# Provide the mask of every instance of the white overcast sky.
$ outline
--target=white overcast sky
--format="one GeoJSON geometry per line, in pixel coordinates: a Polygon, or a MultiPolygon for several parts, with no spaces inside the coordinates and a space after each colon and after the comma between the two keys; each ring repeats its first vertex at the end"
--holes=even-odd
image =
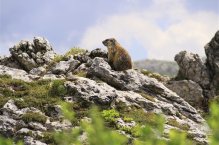
{"type": "Polygon", "coordinates": [[[8,49],[18,42],[23,39],[32,40],[34,36],[42,36],[47,38],[57,53],[64,53],[70,48],[76,46],[91,50],[97,48],[105,48],[101,43],[105,38],[113,37],[117,39],[130,53],[134,60],[140,60],[145,58],[166,60],[173,60],[176,53],[180,51],[185,50],[204,56],[204,46],[214,35],[219,28],[219,0],[0,0],[0,55],[9,55],[8,49]]]}

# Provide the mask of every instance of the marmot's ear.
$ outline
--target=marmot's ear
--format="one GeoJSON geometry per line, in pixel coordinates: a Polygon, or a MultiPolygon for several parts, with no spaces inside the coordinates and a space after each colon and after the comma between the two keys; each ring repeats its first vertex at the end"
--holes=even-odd
{"type": "Polygon", "coordinates": [[[113,38],[112,41],[114,44],[116,41],[116,39],[113,38]]]}

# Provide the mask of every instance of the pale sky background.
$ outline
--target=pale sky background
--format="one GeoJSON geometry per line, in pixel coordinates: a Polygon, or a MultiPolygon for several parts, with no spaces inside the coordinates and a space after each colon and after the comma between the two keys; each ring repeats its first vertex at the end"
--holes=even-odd
{"type": "Polygon", "coordinates": [[[0,0],[0,55],[9,55],[9,48],[22,39],[32,40],[34,36],[42,36],[48,39],[57,53],[63,54],[71,47],[76,46],[91,50],[97,48],[105,48],[102,44],[102,40],[111,37],[116,38],[130,53],[134,61],[148,58],[152,59],[169,60],[173,60],[176,53],[180,51],[185,50],[204,56],[204,45],[209,42],[219,28],[219,0],[0,0]]]}

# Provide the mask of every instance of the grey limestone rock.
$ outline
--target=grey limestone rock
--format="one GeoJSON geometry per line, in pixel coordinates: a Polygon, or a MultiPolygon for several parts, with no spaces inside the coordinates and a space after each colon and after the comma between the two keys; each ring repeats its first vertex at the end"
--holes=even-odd
{"type": "Polygon", "coordinates": [[[96,57],[101,57],[107,59],[108,55],[107,57],[107,52],[104,50],[100,48],[99,48],[92,50],[89,56],[93,59],[96,57]]]}
{"type": "Polygon", "coordinates": [[[46,69],[45,68],[41,66],[42,67],[34,68],[29,72],[29,73],[33,75],[42,75],[46,73],[46,69]]]}
{"type": "Polygon", "coordinates": [[[60,62],[56,64],[54,68],[52,69],[52,73],[55,74],[65,74],[68,70],[70,66],[70,62],[68,61],[60,61],[60,62]]]}
{"type": "MultiPolygon", "coordinates": [[[[128,106],[138,106],[142,108],[147,111],[164,114],[166,119],[172,116],[184,124],[188,124],[190,126],[189,130],[194,132],[198,134],[205,134],[208,130],[204,120],[196,110],[188,103],[184,99],[180,97],[174,92],[170,90],[161,83],[156,80],[157,79],[150,78],[137,71],[133,70],[121,71],[113,71],[107,62],[102,58],[96,57],[92,62],[92,64],[88,71],[91,78],[94,77],[98,78],[103,81],[95,81],[87,78],[79,77],[75,77],[71,82],[67,81],[65,84],[69,94],[69,97],[72,96],[72,101],[84,101],[88,103],[94,103],[99,105],[102,107],[112,107],[116,106],[119,102],[123,102],[128,106]],[[139,92],[143,92],[144,94],[152,96],[153,100],[143,97],[139,92]]],[[[202,137],[197,135],[197,140],[203,140],[202,143],[207,142],[206,136],[202,137]]]]}
{"type": "Polygon", "coordinates": [[[179,71],[177,77],[179,79],[186,79],[191,80],[199,84],[204,88],[209,88],[210,79],[208,70],[204,63],[201,59],[197,54],[190,53],[185,51],[183,51],[179,53],[175,56],[175,61],[178,63],[179,67],[179,71]]]}
{"type": "Polygon", "coordinates": [[[208,68],[210,71],[210,75],[211,75],[210,77],[212,82],[211,84],[212,88],[216,95],[218,95],[219,93],[219,31],[217,31],[215,35],[212,39],[205,47],[205,51],[207,58],[206,64],[208,68]]]}
{"type": "Polygon", "coordinates": [[[41,37],[34,37],[33,42],[28,41],[24,40],[21,41],[17,44],[10,48],[11,57],[19,64],[21,68],[26,69],[24,70],[29,71],[34,68],[48,64],[54,59],[55,55],[54,51],[53,51],[52,47],[46,39],[41,37]]]}
{"type": "Polygon", "coordinates": [[[29,136],[25,136],[24,139],[24,144],[27,145],[47,145],[47,144],[42,142],[38,140],[36,140],[33,138],[29,136]]]}
{"type": "Polygon", "coordinates": [[[8,75],[10,76],[14,79],[19,79],[24,81],[29,82],[36,78],[38,78],[38,76],[28,74],[28,73],[23,70],[19,69],[11,68],[6,66],[0,65],[0,75],[8,75]]]}
{"type": "Polygon", "coordinates": [[[190,80],[181,80],[177,81],[170,81],[164,86],[168,86],[167,87],[175,92],[186,101],[197,109],[202,109],[204,101],[203,91],[199,84],[196,83],[190,80]]]}

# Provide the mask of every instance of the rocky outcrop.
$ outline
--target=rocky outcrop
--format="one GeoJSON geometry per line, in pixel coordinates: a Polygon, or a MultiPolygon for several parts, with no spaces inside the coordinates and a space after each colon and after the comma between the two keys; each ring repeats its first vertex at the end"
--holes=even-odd
{"type": "Polygon", "coordinates": [[[16,139],[24,139],[24,144],[27,145],[45,145],[47,144],[43,143],[36,139],[37,138],[44,137],[43,132],[48,131],[52,131],[63,130],[68,129],[72,127],[72,125],[69,121],[65,120],[61,121],[53,121],[41,111],[33,107],[29,108],[24,108],[20,109],[15,105],[14,100],[9,100],[0,110],[0,134],[5,136],[8,137],[16,137],[16,139]],[[40,122],[34,121],[24,122],[24,120],[22,120],[22,116],[30,112],[33,113],[39,114],[45,117],[46,118],[45,122],[40,122]]]}
{"type": "Polygon", "coordinates": [[[1,65],[0,66],[0,75],[8,75],[12,77],[14,79],[19,79],[24,81],[29,82],[35,79],[39,79],[39,77],[35,75],[29,74],[25,71],[20,69],[17,69],[1,65]]]}
{"type": "Polygon", "coordinates": [[[216,95],[219,95],[219,31],[217,31],[215,35],[212,39],[205,47],[205,51],[207,58],[206,65],[208,68],[210,73],[210,77],[214,91],[216,95]]]}
{"type": "Polygon", "coordinates": [[[219,95],[219,63],[219,31],[217,31],[215,35],[212,39],[205,47],[205,52],[207,57],[206,62],[203,62],[197,54],[195,54],[184,51],[181,52],[175,56],[175,60],[179,66],[179,69],[177,77],[175,79],[176,81],[180,80],[181,81],[179,82],[174,82],[174,85],[169,86],[171,89],[175,91],[184,98],[186,98],[182,96],[187,96],[187,101],[191,100],[195,101],[196,100],[198,102],[193,102],[194,105],[198,107],[201,102],[199,99],[194,99],[191,98],[195,96],[190,93],[192,92],[185,91],[185,87],[182,87],[182,82],[181,80],[190,80],[196,83],[198,83],[197,84],[191,85],[191,83],[184,81],[184,85],[183,86],[189,86],[189,89],[193,90],[193,88],[197,87],[198,89],[202,88],[202,93],[204,97],[204,104],[205,111],[208,111],[208,100],[214,98],[214,96],[219,95]],[[198,84],[200,87],[196,86],[198,84]],[[190,97],[191,99],[188,98],[190,97]]]}
{"type": "Polygon", "coordinates": [[[209,73],[206,66],[205,66],[204,62],[202,62],[201,58],[196,54],[191,53],[184,51],[181,52],[175,56],[175,60],[179,66],[179,69],[178,74],[176,78],[180,80],[183,79],[191,80],[198,83],[199,84],[204,88],[209,88],[210,79],[209,77],[209,73]]]}
{"type": "MultiPolygon", "coordinates": [[[[162,83],[158,82],[156,79],[150,78],[134,70],[128,70],[123,72],[119,72],[112,70],[109,64],[102,58],[97,57],[94,58],[90,67],[88,71],[88,76],[91,78],[97,78],[101,80],[100,82],[96,81],[86,78],[77,77],[73,78],[71,82],[66,82],[65,85],[73,101],[84,101],[88,103],[94,103],[102,107],[106,108],[112,107],[116,107],[118,103],[124,103],[128,106],[138,106],[142,108],[146,111],[159,113],[164,114],[166,119],[173,117],[179,119],[182,124],[188,124],[190,127],[189,131],[203,134],[206,130],[206,126],[203,126],[204,121],[200,115],[198,114],[196,110],[174,92],[165,87],[162,83]],[[180,119],[179,115],[180,116],[184,116],[184,119],[180,119]],[[198,131],[196,127],[199,127],[198,131]],[[202,125],[199,126],[200,122],[202,125]]],[[[206,143],[206,139],[200,138],[196,141],[201,140],[206,143]]]]}
{"type": "MultiPolygon", "coordinates": [[[[61,79],[65,82],[63,86],[57,86],[57,90],[61,90],[62,95],[56,93],[56,96],[68,102],[77,103],[83,103],[84,107],[96,104],[103,109],[118,108],[121,103],[126,107],[136,107],[141,109],[145,113],[162,114],[165,120],[165,133],[167,133],[173,128],[183,130],[178,125],[186,125],[186,130],[192,137],[192,139],[201,144],[207,144],[207,134],[209,130],[205,121],[194,107],[190,106],[194,104],[200,106],[203,99],[202,88],[208,88],[210,80],[209,74],[207,68],[197,55],[191,54],[184,52],[180,53],[176,58],[180,67],[180,71],[179,75],[186,79],[190,79],[194,81],[173,81],[168,83],[167,87],[156,79],[143,74],[141,71],[131,69],[124,71],[113,71],[107,60],[107,53],[99,48],[92,51],[77,55],[70,55],[69,57],[58,62],[53,62],[53,65],[44,66],[51,62],[55,54],[52,49],[47,40],[40,38],[34,38],[34,42],[23,41],[11,48],[12,60],[19,64],[20,69],[13,68],[4,65],[0,65],[0,75],[8,75],[16,79],[20,79],[29,82],[37,80],[52,80],[61,79]],[[172,120],[177,121],[178,126],[168,123],[168,120],[172,120]]],[[[56,104],[53,106],[42,106],[45,108],[51,107],[53,111],[45,112],[32,107],[27,107],[20,109],[17,107],[13,100],[9,100],[0,110],[0,133],[5,136],[16,137],[21,135],[25,136],[24,140],[26,144],[34,144],[32,143],[45,144],[37,139],[43,136],[43,132],[50,131],[65,130],[74,127],[69,121],[53,120],[59,119],[61,115],[60,107],[56,104]],[[29,112],[36,112],[42,115],[47,119],[44,123],[40,122],[32,121],[24,123],[21,116],[29,112]],[[20,128],[16,128],[19,122],[20,128]],[[32,135],[27,134],[31,131],[32,135]]],[[[136,122],[125,123],[120,117],[117,121],[118,126],[131,127],[135,126],[136,122]]],[[[48,88],[53,84],[49,83],[48,88]]],[[[49,96],[44,96],[47,100],[49,96]]]]}
{"type": "Polygon", "coordinates": [[[55,54],[52,47],[46,39],[41,37],[34,37],[33,42],[24,40],[21,41],[17,44],[10,48],[11,57],[7,58],[1,62],[2,65],[11,66],[10,63],[11,65],[10,61],[12,60],[14,61],[13,66],[15,66],[17,68],[22,68],[27,71],[29,71],[34,68],[48,64],[54,59],[55,55],[55,54]]]}

